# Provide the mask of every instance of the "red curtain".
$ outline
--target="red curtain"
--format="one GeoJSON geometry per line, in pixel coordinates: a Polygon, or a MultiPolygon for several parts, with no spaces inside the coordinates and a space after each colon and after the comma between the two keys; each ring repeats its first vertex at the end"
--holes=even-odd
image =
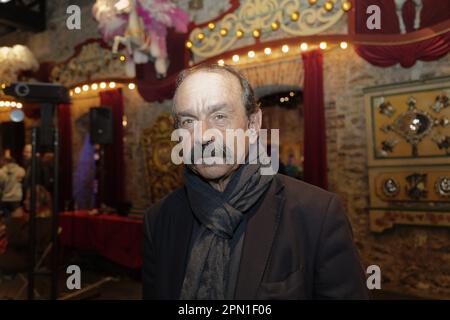
{"type": "Polygon", "coordinates": [[[326,140],[324,108],[323,71],[323,56],[321,51],[315,50],[302,53],[304,68],[304,89],[303,93],[304,121],[304,177],[305,181],[325,189],[327,188],[327,171],[326,140]]]}
{"type": "Polygon", "coordinates": [[[105,175],[103,199],[99,199],[109,206],[116,208],[123,203],[125,198],[124,185],[124,177],[125,173],[124,160],[123,135],[123,127],[122,123],[124,113],[123,98],[121,89],[117,89],[100,92],[100,101],[102,106],[108,106],[112,109],[113,125],[113,144],[105,146],[105,175]]]}
{"type": "Polygon", "coordinates": [[[70,105],[62,104],[58,106],[58,127],[59,137],[60,153],[59,157],[60,169],[60,177],[59,186],[60,194],[59,207],[61,211],[69,208],[72,201],[72,145],[71,122],[71,118],[70,105]]]}
{"type": "Polygon", "coordinates": [[[438,59],[446,55],[450,50],[450,31],[441,35],[425,40],[410,44],[389,46],[371,45],[355,45],[355,52],[363,58],[372,64],[383,67],[388,67],[400,63],[403,68],[408,68],[414,65],[417,60],[430,61],[438,59]]]}

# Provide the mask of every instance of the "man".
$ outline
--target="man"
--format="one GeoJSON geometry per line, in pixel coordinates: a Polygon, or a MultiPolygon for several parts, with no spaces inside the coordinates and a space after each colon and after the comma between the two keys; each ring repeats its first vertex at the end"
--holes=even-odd
{"type": "MultiPolygon", "coordinates": [[[[184,178],[185,184],[154,205],[145,215],[144,229],[143,294],[145,299],[358,299],[367,297],[363,273],[355,246],[352,241],[351,228],[341,205],[334,194],[280,174],[272,175],[261,175],[261,165],[251,163],[249,155],[251,148],[246,145],[244,152],[245,164],[233,163],[197,163],[196,159],[186,166],[184,178]]],[[[196,125],[201,125],[202,130],[214,129],[216,133],[197,136],[191,144],[193,149],[200,144],[203,150],[217,142],[220,135],[224,136],[227,129],[250,131],[249,144],[260,134],[262,114],[249,83],[239,72],[228,66],[202,65],[181,73],[174,99],[174,114],[177,127],[193,132],[196,125]]],[[[237,160],[241,155],[235,153],[232,159],[237,160]]]]}

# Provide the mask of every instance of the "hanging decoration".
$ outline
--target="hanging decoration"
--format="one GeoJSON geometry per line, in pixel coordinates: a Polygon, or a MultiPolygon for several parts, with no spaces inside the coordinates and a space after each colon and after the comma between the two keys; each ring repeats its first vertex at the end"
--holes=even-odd
{"type": "Polygon", "coordinates": [[[187,13],[176,6],[172,0],[97,0],[93,7],[92,11],[95,18],[99,23],[99,29],[106,41],[113,40],[113,53],[119,53],[119,45],[124,45],[126,50],[128,69],[127,67],[128,76],[135,77],[135,64],[144,64],[150,61],[154,62],[155,69],[159,78],[166,77],[169,64],[166,40],[168,28],[173,28],[178,32],[183,33],[187,32],[189,17],[187,13]]]}

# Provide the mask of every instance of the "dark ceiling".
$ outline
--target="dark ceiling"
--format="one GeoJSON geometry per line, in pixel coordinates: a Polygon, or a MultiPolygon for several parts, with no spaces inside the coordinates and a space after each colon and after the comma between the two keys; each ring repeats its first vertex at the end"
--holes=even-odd
{"type": "Polygon", "coordinates": [[[46,20],[46,0],[12,0],[5,3],[0,3],[0,36],[4,35],[17,30],[24,30],[37,32],[45,30],[46,20]]]}

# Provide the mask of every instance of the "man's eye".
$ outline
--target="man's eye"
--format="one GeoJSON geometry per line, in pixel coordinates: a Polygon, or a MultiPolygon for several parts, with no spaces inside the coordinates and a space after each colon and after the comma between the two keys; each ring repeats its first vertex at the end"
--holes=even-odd
{"type": "Polygon", "coordinates": [[[218,120],[222,120],[226,118],[226,116],[222,114],[219,114],[215,116],[215,119],[218,120]]]}
{"type": "Polygon", "coordinates": [[[188,125],[193,123],[193,120],[191,119],[186,119],[182,121],[182,125],[188,125]]]}

